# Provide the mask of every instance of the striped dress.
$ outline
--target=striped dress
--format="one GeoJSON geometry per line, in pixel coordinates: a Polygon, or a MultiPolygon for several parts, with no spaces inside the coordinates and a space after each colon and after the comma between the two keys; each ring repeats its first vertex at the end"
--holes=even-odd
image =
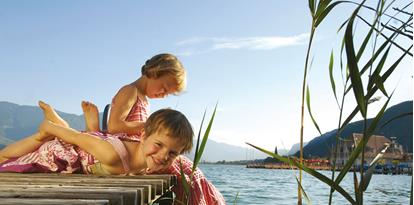
{"type": "MultiPolygon", "coordinates": [[[[215,187],[215,186],[208,181],[200,169],[197,168],[194,173],[190,197],[190,204],[199,205],[220,205],[225,204],[225,200],[219,191],[215,187]]],[[[191,160],[184,156],[179,156],[168,169],[156,173],[161,174],[172,174],[177,176],[177,180],[178,184],[172,189],[176,195],[178,201],[184,201],[184,191],[181,178],[180,165],[180,160],[182,165],[186,180],[187,180],[189,183],[193,164],[191,160]]],[[[145,102],[138,98],[136,103],[131,110],[126,120],[129,121],[138,121],[142,122],[146,121],[149,116],[149,104],[145,102]]],[[[120,138],[136,141],[139,141],[140,135],[131,135],[127,136],[125,135],[120,138]]]]}
{"type": "MultiPolygon", "coordinates": [[[[91,154],[77,147],[67,143],[57,138],[47,142],[42,145],[36,150],[32,152],[15,159],[10,159],[0,164],[0,172],[12,172],[29,173],[38,172],[45,173],[49,172],[62,173],[70,173],[101,174],[106,172],[101,169],[97,166],[100,162],[94,158],[91,154]]],[[[224,198],[221,194],[205,177],[201,170],[196,169],[194,173],[190,197],[190,204],[203,205],[218,205],[225,204],[224,198]]],[[[180,171],[180,160],[182,165],[186,180],[189,182],[192,168],[192,162],[184,156],[179,156],[168,169],[158,172],[159,173],[176,175],[178,179],[178,185],[173,188],[178,201],[184,201],[183,189],[180,171]]],[[[149,115],[149,104],[143,101],[138,98],[136,103],[127,117],[127,121],[146,121],[149,115]]],[[[112,134],[106,134],[99,132],[87,132],[109,142],[114,145],[112,142],[116,139],[134,141],[140,141],[141,133],[134,135],[128,135],[124,133],[112,134]]]]}

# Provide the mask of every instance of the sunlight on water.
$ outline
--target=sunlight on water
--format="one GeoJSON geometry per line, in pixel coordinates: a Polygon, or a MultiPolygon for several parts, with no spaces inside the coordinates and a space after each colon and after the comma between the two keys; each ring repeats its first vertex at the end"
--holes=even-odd
{"type": "MultiPolygon", "coordinates": [[[[294,175],[299,172],[289,170],[255,169],[248,169],[244,166],[232,165],[212,165],[202,164],[200,167],[209,180],[220,190],[226,200],[227,204],[233,204],[238,192],[237,204],[241,205],[262,204],[274,204],[289,205],[297,203],[297,187],[294,175]]],[[[364,196],[364,204],[385,204],[390,205],[405,204],[409,204],[410,191],[411,187],[411,176],[403,175],[374,175],[368,188],[364,196]]],[[[313,204],[328,204],[329,194],[330,187],[309,175],[304,174],[303,186],[313,204]]],[[[352,174],[348,174],[341,184],[348,193],[353,190],[353,179],[352,174]]],[[[347,200],[339,194],[335,192],[333,202],[333,204],[349,204],[347,200]]],[[[325,171],[324,174],[330,176],[331,173],[325,171]]],[[[355,196],[352,191],[350,196],[355,196]]]]}

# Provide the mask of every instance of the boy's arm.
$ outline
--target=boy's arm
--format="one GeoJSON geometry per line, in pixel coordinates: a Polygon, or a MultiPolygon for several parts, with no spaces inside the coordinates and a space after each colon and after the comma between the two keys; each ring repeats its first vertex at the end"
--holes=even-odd
{"type": "Polygon", "coordinates": [[[80,132],[71,128],[63,127],[48,121],[44,121],[39,128],[41,132],[45,132],[48,134],[55,136],[60,139],[70,144],[75,145],[79,147],[85,151],[91,154],[98,160],[102,163],[108,165],[113,165],[121,160],[119,156],[110,143],[95,136],[85,133],[80,132]]]}
{"type": "Polygon", "coordinates": [[[144,127],[144,123],[135,121],[136,122],[130,122],[126,121],[127,117],[135,103],[138,96],[138,91],[136,87],[131,85],[127,85],[120,89],[120,90],[116,95],[113,100],[109,116],[108,129],[109,133],[119,133],[136,134],[140,132],[144,127]]]}

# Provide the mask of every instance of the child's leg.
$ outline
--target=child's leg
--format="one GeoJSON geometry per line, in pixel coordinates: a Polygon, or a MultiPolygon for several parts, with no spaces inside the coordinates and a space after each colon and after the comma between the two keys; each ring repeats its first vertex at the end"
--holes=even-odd
{"type": "Polygon", "coordinates": [[[39,133],[37,133],[25,138],[11,144],[10,144],[0,151],[0,163],[5,161],[11,158],[14,158],[22,156],[26,154],[34,151],[39,148],[42,144],[54,138],[52,137],[48,137],[42,133],[37,132],[39,133]]]}
{"type": "Polygon", "coordinates": [[[86,101],[82,101],[82,103],[81,104],[84,115],[86,127],[86,131],[93,132],[100,131],[99,120],[99,114],[98,109],[96,105],[90,102],[86,101]]]}
{"type": "Polygon", "coordinates": [[[39,106],[43,111],[45,119],[49,120],[50,121],[59,125],[61,125],[65,127],[69,127],[69,124],[59,116],[53,108],[49,105],[41,101],[38,102],[39,106]]]}
{"type": "MultiPolygon", "coordinates": [[[[7,146],[2,150],[0,150],[0,162],[8,160],[6,159],[19,157],[34,151],[40,147],[44,143],[55,138],[52,136],[48,136],[44,133],[38,131],[37,133],[13,143],[7,146]]],[[[65,127],[69,127],[68,123],[61,118],[55,111],[51,106],[39,100],[39,106],[43,111],[45,119],[65,127]]]]}

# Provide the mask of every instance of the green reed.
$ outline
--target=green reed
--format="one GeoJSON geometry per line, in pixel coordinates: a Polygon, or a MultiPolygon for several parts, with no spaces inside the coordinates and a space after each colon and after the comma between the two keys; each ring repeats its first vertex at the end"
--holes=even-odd
{"type": "Polygon", "coordinates": [[[344,190],[340,183],[360,156],[362,166],[364,162],[364,153],[366,144],[379,126],[379,122],[382,117],[395,90],[390,93],[384,84],[400,66],[401,61],[408,57],[412,57],[412,11],[408,12],[413,2],[402,5],[392,1],[378,0],[375,8],[366,5],[366,0],[358,3],[352,1],[308,0],[312,21],[310,37],[306,54],[302,87],[300,139],[300,155],[299,162],[288,157],[284,157],[248,143],[251,146],[285,163],[298,167],[299,171],[298,188],[298,204],[302,204],[302,193],[305,193],[302,186],[302,170],[330,186],[329,199],[329,204],[332,204],[332,194],[336,191],[352,204],[363,204],[363,195],[370,182],[373,167],[382,156],[386,149],[381,151],[370,165],[366,173],[361,165],[359,182],[354,170],[354,196],[344,190]],[[330,55],[328,70],[331,88],[339,110],[338,128],[336,135],[336,145],[333,151],[332,170],[331,179],[303,164],[303,141],[305,96],[309,115],[316,129],[321,133],[320,129],[311,111],[310,98],[310,92],[307,80],[310,53],[314,36],[318,27],[333,10],[333,8],[341,4],[350,4],[355,6],[349,18],[339,26],[338,32],[343,32],[343,38],[340,48],[340,70],[343,81],[343,91],[340,97],[337,92],[333,73],[335,56],[333,50],[330,55]],[[359,112],[362,116],[364,124],[362,140],[355,147],[346,163],[335,177],[337,151],[342,131],[355,117],[359,112]],[[382,95],[387,98],[381,109],[375,116],[372,121],[368,123],[368,105],[379,99],[373,95],[382,95]],[[353,97],[357,105],[349,115],[343,121],[344,114],[345,99],[353,97]],[[362,22],[362,26],[368,27],[368,33],[357,29],[356,22],[362,22]],[[390,49],[398,50],[402,53],[396,58],[390,56],[390,49]],[[371,23],[362,11],[373,14],[374,18],[371,23]],[[357,46],[356,37],[364,37],[362,43],[357,46]],[[398,27],[391,25],[391,20],[399,23],[398,27]],[[369,60],[361,62],[363,56],[369,60]],[[396,14],[390,15],[392,10],[396,14]],[[369,42],[371,47],[367,49],[369,42]]]}

